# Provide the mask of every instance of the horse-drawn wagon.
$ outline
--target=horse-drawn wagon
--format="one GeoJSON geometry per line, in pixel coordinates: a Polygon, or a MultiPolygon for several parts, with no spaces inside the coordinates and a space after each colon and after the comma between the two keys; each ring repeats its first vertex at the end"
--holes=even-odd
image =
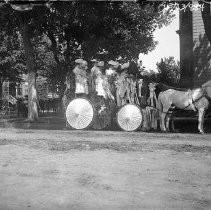
{"type": "MultiPolygon", "coordinates": [[[[103,129],[117,125],[121,130],[128,131],[134,131],[142,128],[145,130],[149,129],[151,121],[154,119],[154,125],[156,120],[154,116],[156,115],[153,105],[155,104],[154,95],[154,89],[150,86],[150,91],[148,103],[151,105],[144,109],[142,92],[143,88],[143,79],[138,78],[137,75],[131,73],[129,62],[121,66],[121,73],[113,75],[104,75],[101,73],[91,73],[93,77],[89,78],[88,86],[84,86],[84,89],[89,88],[88,94],[84,94],[87,92],[82,90],[83,94],[78,94],[76,89],[75,91],[75,96],[69,103],[66,108],[66,117],[68,125],[72,128],[77,129],[85,129],[89,128],[98,129],[103,129]],[[110,81],[112,81],[112,86],[110,81]]],[[[115,62],[110,63],[115,66],[115,62]]],[[[145,105],[147,100],[145,95],[145,105]]],[[[111,70],[106,72],[112,72],[111,70]]],[[[77,83],[76,88],[77,90],[77,83]]]]}
{"type": "Polygon", "coordinates": [[[103,129],[114,126],[114,122],[121,130],[128,131],[144,130],[143,131],[152,129],[156,130],[158,127],[158,123],[160,120],[160,126],[161,130],[166,131],[166,125],[169,129],[169,121],[174,122],[175,113],[174,115],[169,114],[169,108],[173,106],[180,108],[180,109],[198,111],[199,131],[203,134],[203,127],[204,115],[209,105],[208,97],[210,97],[211,93],[210,89],[211,84],[209,82],[204,84],[201,88],[197,89],[178,92],[173,96],[172,92],[177,92],[171,87],[165,90],[161,90],[161,94],[156,96],[155,91],[157,84],[155,83],[147,83],[141,78],[134,74],[131,74],[128,69],[130,65],[122,65],[121,73],[115,75],[115,82],[111,85],[109,82],[109,76],[105,76],[99,69],[97,71],[98,65],[93,72],[94,77],[84,77],[87,82],[85,86],[80,88],[85,89],[91,87],[92,91],[82,91],[82,94],[75,89],[75,96],[68,104],[66,108],[66,119],[69,126],[74,129],[85,129],[89,128],[98,129],[103,129]],[[148,93],[143,96],[143,87],[144,82],[148,93]],[[143,99],[145,99],[145,103],[143,103],[143,99]],[[170,101],[165,99],[172,99],[170,101]]]}
{"type": "Polygon", "coordinates": [[[107,127],[111,124],[112,119],[112,115],[114,111],[115,106],[114,105],[114,99],[109,88],[107,79],[102,73],[100,68],[104,66],[104,62],[97,62],[98,65],[93,68],[90,75],[87,75],[85,71],[86,67],[86,63],[83,63],[83,60],[79,59],[76,61],[83,65],[79,68],[78,66],[74,69],[75,77],[75,85],[74,96],[72,100],[67,104],[66,109],[66,118],[68,123],[71,128],[78,129],[86,129],[91,127],[94,129],[103,129],[107,127]]]}

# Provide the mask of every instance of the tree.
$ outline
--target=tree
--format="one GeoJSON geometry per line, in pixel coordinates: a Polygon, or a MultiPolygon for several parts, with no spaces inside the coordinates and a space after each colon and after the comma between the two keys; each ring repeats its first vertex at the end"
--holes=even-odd
{"type": "Polygon", "coordinates": [[[157,65],[158,75],[157,73],[158,82],[161,82],[168,85],[173,86],[177,86],[177,85],[179,81],[180,75],[180,71],[179,62],[174,60],[174,57],[167,57],[169,58],[160,59],[162,60],[155,65],[157,65]]]}
{"type": "Polygon", "coordinates": [[[26,59],[27,60],[26,63],[28,71],[28,119],[32,121],[37,120],[38,118],[37,96],[36,83],[36,72],[34,56],[34,51],[33,46],[31,40],[32,37],[31,36],[32,34],[30,30],[30,22],[28,21],[31,21],[28,15],[29,14],[21,14],[19,15],[20,25],[20,30],[22,35],[23,43],[26,59]]]}
{"type": "Polygon", "coordinates": [[[77,58],[81,56],[87,60],[93,57],[106,61],[120,57],[122,58],[122,62],[137,58],[140,52],[145,53],[154,49],[156,43],[153,39],[153,33],[156,28],[168,23],[172,20],[173,16],[171,13],[160,13],[156,6],[148,3],[146,4],[138,4],[134,2],[63,2],[59,4],[53,3],[50,10],[43,11],[45,14],[41,21],[38,19],[39,23],[43,29],[43,33],[46,34],[50,41],[51,45],[48,47],[53,53],[56,64],[51,70],[47,72],[53,83],[57,82],[59,86],[60,86],[65,77],[63,76],[71,69],[73,69],[74,61],[77,58]]]}
{"type": "Polygon", "coordinates": [[[20,42],[20,38],[17,33],[17,37],[10,37],[4,33],[6,32],[1,30],[0,35],[0,98],[2,98],[2,85],[3,83],[6,79],[10,81],[16,82],[20,82],[20,72],[24,71],[25,69],[25,62],[23,54],[23,49],[20,42]]]}
{"type": "Polygon", "coordinates": [[[133,58],[137,58],[140,52],[145,53],[154,49],[156,43],[153,39],[153,33],[156,28],[169,23],[173,17],[172,14],[162,13],[156,10],[155,6],[149,4],[138,4],[134,2],[64,2],[58,6],[57,4],[53,4],[54,8],[52,9],[54,12],[49,13],[46,20],[43,24],[43,28],[46,28],[46,33],[49,37],[52,43],[52,49],[57,50],[57,55],[55,52],[55,59],[58,60],[58,52],[62,50],[64,55],[69,59],[71,55],[70,49],[74,48],[74,53],[77,57],[80,52],[86,60],[92,57],[99,57],[105,60],[117,58],[121,56],[124,60],[129,60],[133,58]],[[76,52],[80,46],[79,53],[76,52]]]}
{"type": "Polygon", "coordinates": [[[22,38],[23,48],[25,53],[26,63],[26,67],[28,71],[28,119],[32,121],[38,119],[37,99],[36,82],[36,72],[34,56],[34,51],[31,39],[35,36],[34,31],[35,33],[35,26],[33,23],[33,16],[30,12],[33,8],[34,7],[30,4],[11,5],[11,7],[7,4],[2,4],[0,8],[1,12],[1,29],[5,30],[10,37],[14,37],[17,32],[21,33],[22,38]]]}
{"type": "MultiPolygon", "coordinates": [[[[1,14],[0,18],[1,22],[1,27],[6,31],[9,36],[14,36],[14,32],[18,31],[21,35],[24,49],[28,74],[29,90],[29,113],[28,118],[35,121],[38,117],[37,107],[36,74],[41,63],[37,58],[43,53],[43,49],[39,52],[43,45],[50,56],[50,51],[53,53],[54,63],[52,68],[45,68],[47,76],[51,75],[61,75],[61,77],[55,77],[62,80],[67,71],[73,67],[75,58],[83,56],[87,61],[92,57],[96,57],[104,60],[115,59],[121,56],[123,61],[138,57],[139,52],[146,53],[154,48],[156,43],[153,39],[153,32],[156,28],[169,23],[173,17],[170,12],[161,13],[157,7],[152,4],[138,4],[134,2],[82,2],[78,1],[72,2],[53,2],[50,8],[38,5],[36,2],[30,2],[27,6],[26,2],[20,6],[11,1],[12,8],[7,4],[0,5],[1,14]],[[44,43],[43,41],[43,35],[47,35],[44,43]],[[39,40],[43,43],[40,45],[35,41],[39,40]],[[49,69],[53,69],[53,74],[49,69]]],[[[62,81],[56,81],[62,83],[62,81]]]]}

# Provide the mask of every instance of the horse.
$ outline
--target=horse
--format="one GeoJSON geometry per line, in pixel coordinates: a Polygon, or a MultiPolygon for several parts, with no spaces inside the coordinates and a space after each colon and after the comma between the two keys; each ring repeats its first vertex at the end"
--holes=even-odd
{"type": "Polygon", "coordinates": [[[170,108],[173,106],[180,109],[198,111],[198,129],[201,134],[205,133],[204,132],[203,128],[204,120],[204,116],[209,106],[209,101],[211,98],[211,80],[209,80],[209,81],[205,83],[200,87],[192,90],[190,89],[181,91],[176,89],[171,88],[164,91],[159,94],[158,99],[158,106],[160,121],[160,129],[165,132],[169,130],[169,124],[165,122],[167,114],[170,108]]]}

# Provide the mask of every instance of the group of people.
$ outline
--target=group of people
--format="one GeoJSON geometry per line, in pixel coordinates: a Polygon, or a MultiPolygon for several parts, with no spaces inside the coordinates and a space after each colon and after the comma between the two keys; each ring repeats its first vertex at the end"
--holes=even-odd
{"type": "MultiPolygon", "coordinates": [[[[131,63],[125,63],[121,65],[119,62],[111,60],[108,63],[108,67],[106,70],[104,61],[99,61],[95,59],[91,60],[93,65],[89,73],[88,70],[88,62],[82,59],[76,59],[75,62],[75,67],[73,71],[75,79],[75,96],[82,96],[87,95],[91,93],[95,93],[96,95],[105,99],[105,100],[109,99],[115,101],[117,106],[121,106],[128,102],[135,102],[135,93],[134,88],[136,88],[135,79],[135,75],[134,70],[129,70],[131,63]]],[[[68,78],[66,78],[66,92],[70,87],[70,83],[68,78]]],[[[137,73],[138,67],[135,71],[137,73]]]]}

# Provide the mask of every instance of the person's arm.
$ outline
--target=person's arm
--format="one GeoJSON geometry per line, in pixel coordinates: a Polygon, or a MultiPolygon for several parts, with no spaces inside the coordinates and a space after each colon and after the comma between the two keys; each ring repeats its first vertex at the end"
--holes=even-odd
{"type": "Polygon", "coordinates": [[[66,78],[65,83],[67,89],[70,89],[70,86],[71,84],[69,76],[67,74],[66,78]]]}
{"type": "Polygon", "coordinates": [[[79,71],[78,67],[75,67],[73,70],[74,75],[75,74],[78,74],[78,69],[79,71]]]}
{"type": "Polygon", "coordinates": [[[79,69],[81,68],[76,67],[76,69],[75,67],[73,71],[75,75],[77,75],[88,78],[85,70],[79,69]]]}
{"type": "Polygon", "coordinates": [[[103,88],[107,95],[110,99],[115,100],[114,96],[113,95],[110,90],[108,82],[106,78],[104,78],[103,83],[103,88]]]}

